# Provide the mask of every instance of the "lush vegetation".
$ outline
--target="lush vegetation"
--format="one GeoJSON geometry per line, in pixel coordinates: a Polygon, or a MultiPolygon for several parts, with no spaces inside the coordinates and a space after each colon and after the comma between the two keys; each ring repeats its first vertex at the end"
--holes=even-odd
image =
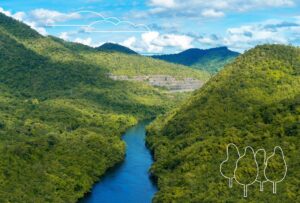
{"type": "Polygon", "coordinates": [[[139,54],[134,51],[124,46],[118,44],[110,43],[106,43],[102,45],[101,46],[96,48],[98,51],[108,52],[110,53],[112,52],[116,52],[128,54],[139,54]]]}
{"type": "MultiPolygon", "coordinates": [[[[166,116],[158,118],[148,129],[148,143],[154,154],[156,161],[151,170],[157,180],[159,191],[155,197],[153,202],[300,202],[300,159],[299,155],[300,147],[300,49],[295,47],[278,45],[263,45],[250,50],[238,58],[212,79],[179,108],[171,112],[166,116]],[[240,152],[243,153],[242,149],[248,145],[252,146],[256,150],[263,148],[267,150],[267,157],[271,155],[275,146],[281,146],[284,152],[288,168],[286,179],[277,184],[277,194],[272,194],[272,183],[268,182],[264,184],[264,192],[259,191],[260,184],[258,182],[248,187],[248,198],[243,198],[243,186],[239,185],[234,180],[232,189],[228,187],[228,180],[221,176],[219,169],[221,163],[226,157],[226,145],[233,142],[240,148],[240,152]]],[[[251,166],[243,164],[247,174],[253,173],[251,166]]],[[[272,169],[283,169],[281,164],[272,164],[272,169]]],[[[250,180],[242,179],[241,172],[237,171],[239,180],[246,182],[250,180]]]]}
{"type": "MultiPolygon", "coordinates": [[[[140,119],[153,117],[173,107],[176,102],[184,97],[185,95],[165,94],[160,90],[140,83],[112,81],[107,76],[113,66],[126,66],[136,60],[143,65],[143,57],[131,59],[128,55],[121,54],[97,53],[98,51],[86,46],[68,42],[52,37],[43,37],[29,27],[0,13],[0,159],[0,202],[74,202],[90,189],[93,183],[110,167],[121,161],[124,157],[125,147],[119,136],[129,127],[133,125],[140,119]],[[120,61],[113,61],[117,56],[120,61]],[[95,61],[92,56],[96,57],[95,61]]],[[[176,67],[153,60],[153,64],[160,65],[160,69],[172,70],[175,75],[176,67]]],[[[147,69],[147,65],[141,67],[147,69]]],[[[148,63],[150,67],[155,66],[148,63]]],[[[150,61],[146,57],[145,61],[150,61]]]]}
{"type": "Polygon", "coordinates": [[[189,66],[196,69],[207,71],[213,74],[217,73],[218,72],[227,64],[233,61],[239,54],[239,53],[231,51],[226,47],[221,47],[217,48],[214,48],[205,50],[197,49],[190,49],[182,52],[178,54],[165,55],[161,55],[153,56],[153,58],[160,59],[165,61],[184,65],[189,66]]]}
{"type": "Polygon", "coordinates": [[[173,64],[158,60],[138,55],[131,55],[114,52],[115,53],[110,53],[100,52],[96,53],[92,52],[83,52],[80,54],[89,61],[93,61],[100,66],[106,67],[108,71],[114,75],[138,76],[151,75],[167,75],[172,76],[178,79],[189,78],[199,79],[205,81],[206,81],[210,78],[210,74],[208,72],[204,71],[195,70],[188,68],[185,66],[173,64]]]}

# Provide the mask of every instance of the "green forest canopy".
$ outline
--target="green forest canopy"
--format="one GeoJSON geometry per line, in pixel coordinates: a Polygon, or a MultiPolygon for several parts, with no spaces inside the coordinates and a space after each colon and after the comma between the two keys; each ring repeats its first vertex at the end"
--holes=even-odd
{"type": "Polygon", "coordinates": [[[87,192],[95,181],[109,168],[113,166],[124,158],[125,146],[119,136],[130,126],[134,125],[138,120],[153,117],[173,107],[175,103],[182,99],[186,95],[178,94],[165,94],[161,90],[144,84],[129,82],[113,81],[106,77],[108,72],[119,72],[131,74],[152,74],[158,69],[163,73],[179,76],[179,71],[184,76],[191,76],[197,78],[205,78],[207,74],[200,71],[192,71],[182,66],[175,66],[138,56],[130,56],[116,53],[112,54],[100,52],[84,45],[67,42],[53,37],[45,37],[40,35],[28,26],[0,13],[0,161],[0,202],[75,202],[87,192]]]}
{"type": "Polygon", "coordinates": [[[250,50],[238,58],[212,79],[201,89],[195,92],[192,97],[179,108],[172,111],[165,116],[159,118],[148,128],[148,144],[153,151],[156,161],[151,170],[158,182],[159,191],[154,198],[154,202],[300,202],[300,161],[299,157],[300,145],[299,137],[300,133],[300,49],[292,46],[274,45],[263,45],[250,50]],[[281,146],[285,154],[288,170],[287,178],[277,185],[277,195],[272,194],[272,184],[269,182],[264,184],[264,192],[259,192],[259,183],[249,186],[247,199],[243,199],[243,187],[233,182],[233,188],[228,188],[228,181],[222,177],[219,171],[220,164],[226,157],[226,145],[234,142],[241,150],[248,145],[252,146],[256,151],[260,148],[266,149],[269,157],[275,146],[281,146]]]}

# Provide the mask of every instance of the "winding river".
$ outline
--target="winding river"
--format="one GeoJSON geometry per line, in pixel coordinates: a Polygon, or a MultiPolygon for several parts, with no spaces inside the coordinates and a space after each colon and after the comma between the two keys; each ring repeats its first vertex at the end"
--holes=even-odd
{"type": "Polygon", "coordinates": [[[119,166],[107,172],[107,173],[99,183],[95,184],[90,194],[85,197],[81,202],[86,203],[150,203],[157,189],[150,179],[148,171],[153,161],[150,153],[145,144],[145,135],[146,133],[145,128],[149,121],[143,121],[128,130],[123,136],[123,140],[125,141],[127,146],[126,151],[126,156],[124,162],[119,166]]]}

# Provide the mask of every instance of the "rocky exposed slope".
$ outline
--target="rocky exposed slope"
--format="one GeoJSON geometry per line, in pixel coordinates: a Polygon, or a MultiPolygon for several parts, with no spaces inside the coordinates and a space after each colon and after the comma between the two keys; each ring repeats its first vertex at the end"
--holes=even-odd
{"type": "Polygon", "coordinates": [[[188,92],[193,91],[200,88],[205,82],[201,80],[190,78],[177,79],[174,77],[167,75],[158,75],[138,76],[134,76],[130,77],[125,75],[122,75],[118,76],[110,74],[109,77],[114,80],[126,81],[130,81],[145,82],[152,86],[158,87],[162,87],[172,92],[188,92]]]}

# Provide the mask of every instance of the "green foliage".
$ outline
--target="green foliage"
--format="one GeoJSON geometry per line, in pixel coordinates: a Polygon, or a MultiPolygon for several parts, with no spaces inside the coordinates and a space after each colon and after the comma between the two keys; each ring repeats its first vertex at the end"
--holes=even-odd
{"type": "MultiPolygon", "coordinates": [[[[300,195],[299,188],[300,184],[299,155],[300,144],[299,140],[300,128],[300,49],[295,47],[279,45],[263,45],[255,48],[238,57],[235,61],[214,77],[201,89],[179,108],[174,110],[163,117],[158,118],[148,129],[148,136],[147,141],[149,146],[153,151],[156,161],[151,170],[158,182],[159,191],[154,198],[154,202],[249,202],[299,202],[300,195]],[[271,155],[275,146],[282,146],[288,167],[288,173],[284,181],[277,184],[277,195],[272,194],[272,183],[268,182],[264,184],[264,192],[259,192],[259,182],[249,186],[247,199],[243,200],[243,188],[234,182],[232,188],[228,188],[228,181],[222,177],[219,171],[220,163],[225,159],[226,145],[233,142],[240,148],[250,145],[256,150],[263,148],[267,150],[267,158],[271,155]]],[[[275,169],[281,171],[279,165],[273,165],[275,169]]]]}
{"type": "MultiPolygon", "coordinates": [[[[145,61],[146,65],[140,68],[144,69],[158,65],[158,69],[176,73],[176,66],[150,60],[144,57],[132,58],[122,54],[104,54],[85,46],[68,42],[52,37],[43,37],[25,25],[10,18],[0,13],[0,175],[0,202],[74,202],[90,190],[92,184],[102,176],[107,169],[122,161],[124,157],[125,147],[119,136],[128,128],[135,124],[140,119],[151,118],[173,107],[176,102],[183,99],[186,95],[168,94],[142,83],[112,81],[106,76],[115,67],[125,67],[128,73],[133,66],[135,74],[141,74],[144,70],[138,71],[136,65],[145,61]],[[115,61],[116,56],[120,61],[115,61]]],[[[203,73],[188,71],[191,76],[203,73]]]]}
{"type": "Polygon", "coordinates": [[[186,78],[193,78],[202,80],[206,81],[210,78],[210,74],[205,71],[194,70],[181,65],[177,65],[168,63],[163,61],[157,60],[151,58],[138,55],[132,55],[119,53],[115,52],[111,53],[103,52],[94,53],[90,52],[86,52],[81,54],[89,61],[95,62],[98,66],[104,67],[111,73],[115,75],[137,76],[138,75],[167,75],[172,76],[179,79],[186,78]]]}
{"type": "Polygon", "coordinates": [[[254,152],[250,149],[252,148],[246,148],[245,150],[245,154],[244,154],[238,159],[236,163],[235,178],[236,181],[243,185],[249,185],[255,182],[258,174],[258,166],[254,156],[254,152]]]}

